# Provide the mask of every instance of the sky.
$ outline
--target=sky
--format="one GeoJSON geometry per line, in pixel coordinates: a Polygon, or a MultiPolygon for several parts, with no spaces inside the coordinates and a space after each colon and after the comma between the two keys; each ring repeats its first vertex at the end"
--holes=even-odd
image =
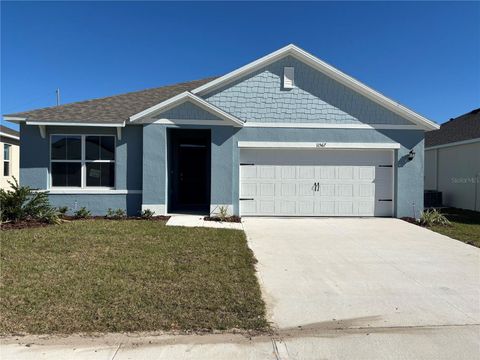
{"type": "Polygon", "coordinates": [[[62,104],[224,74],[288,44],[293,43],[376,90],[434,121],[440,123],[480,107],[480,2],[236,2],[1,2],[1,115],[55,105],[55,90],[60,87],[62,104]]]}

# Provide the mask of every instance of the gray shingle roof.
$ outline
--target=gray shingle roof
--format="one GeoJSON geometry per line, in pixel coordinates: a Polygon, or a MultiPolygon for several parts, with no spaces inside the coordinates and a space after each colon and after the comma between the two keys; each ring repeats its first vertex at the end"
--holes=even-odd
{"type": "Polygon", "coordinates": [[[4,116],[23,117],[30,121],[67,122],[102,123],[121,124],[131,116],[170,98],[183,92],[192,90],[216,78],[214,77],[209,78],[149,89],[140,91],[127,93],[113,96],[66,104],[64,105],[39,109],[6,115],[4,116]]]}
{"type": "Polygon", "coordinates": [[[440,129],[428,132],[425,135],[425,147],[429,147],[477,138],[480,138],[480,108],[450,120],[441,125],[440,129]]]}
{"type": "Polygon", "coordinates": [[[17,131],[8,127],[0,125],[0,132],[14,136],[20,137],[20,133],[17,131]]]}

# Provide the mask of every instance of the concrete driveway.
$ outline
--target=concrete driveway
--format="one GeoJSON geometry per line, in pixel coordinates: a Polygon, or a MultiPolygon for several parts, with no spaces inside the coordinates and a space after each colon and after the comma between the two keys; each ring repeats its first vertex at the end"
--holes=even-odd
{"type": "Polygon", "coordinates": [[[438,355],[446,355],[458,348],[457,357],[463,353],[469,358],[480,358],[480,250],[447,237],[397,219],[368,218],[364,219],[334,218],[288,218],[245,218],[244,225],[250,246],[259,262],[257,267],[270,318],[282,333],[302,328],[305,334],[326,334],[334,330],[368,334],[372,333],[419,334],[425,339],[426,350],[436,349],[438,355]]]}

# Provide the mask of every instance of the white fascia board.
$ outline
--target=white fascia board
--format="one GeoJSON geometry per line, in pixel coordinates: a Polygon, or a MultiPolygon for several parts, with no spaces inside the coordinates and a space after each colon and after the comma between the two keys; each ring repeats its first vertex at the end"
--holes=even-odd
{"type": "Polygon", "coordinates": [[[17,136],[5,133],[0,131],[0,136],[13,139],[15,140],[19,140],[20,138],[17,136]]]}
{"type": "Polygon", "coordinates": [[[215,126],[232,126],[232,124],[223,120],[199,120],[177,119],[169,119],[161,118],[163,119],[158,119],[152,122],[155,124],[170,125],[175,125],[179,126],[184,125],[192,125],[215,126]]]}
{"type": "Polygon", "coordinates": [[[26,118],[19,117],[7,116],[3,116],[4,120],[7,121],[13,122],[16,123],[22,122],[26,121],[26,118]]]}
{"type": "Polygon", "coordinates": [[[140,119],[153,114],[157,112],[165,111],[170,109],[187,101],[191,101],[193,103],[206,111],[218,116],[229,122],[236,127],[243,127],[243,121],[232,115],[209,103],[203,99],[189,92],[184,92],[182,93],[162,102],[147,109],[130,117],[130,121],[133,122],[140,119]]]}
{"type": "Polygon", "coordinates": [[[125,127],[125,122],[121,123],[93,123],[71,122],[54,122],[32,121],[28,121],[27,120],[26,125],[32,125],[53,126],[72,126],[93,127],[125,127]]]}
{"type": "Polygon", "coordinates": [[[400,149],[400,143],[351,143],[329,142],[273,142],[251,141],[238,141],[238,147],[241,148],[274,149],[346,149],[382,149],[389,150],[400,149]]]}
{"type": "Polygon", "coordinates": [[[475,139],[471,139],[460,141],[444,144],[437,145],[429,147],[425,147],[424,151],[431,150],[442,148],[457,146],[462,145],[470,144],[478,142],[480,142],[480,138],[473,138],[475,139]]]}
{"type": "Polygon", "coordinates": [[[205,94],[208,90],[212,90],[228,83],[234,80],[269,64],[281,58],[289,55],[293,56],[357,92],[363,95],[382,106],[390,110],[420,126],[425,130],[434,130],[439,129],[439,125],[431,121],[383,95],[314,56],[294,45],[291,44],[248,64],[223,76],[205,84],[191,91],[194,94],[205,94]]]}
{"type": "Polygon", "coordinates": [[[408,130],[422,130],[422,128],[417,125],[402,125],[380,124],[344,124],[322,123],[289,123],[267,122],[246,122],[244,127],[274,128],[301,128],[324,129],[365,129],[369,130],[376,129],[408,130]]]}

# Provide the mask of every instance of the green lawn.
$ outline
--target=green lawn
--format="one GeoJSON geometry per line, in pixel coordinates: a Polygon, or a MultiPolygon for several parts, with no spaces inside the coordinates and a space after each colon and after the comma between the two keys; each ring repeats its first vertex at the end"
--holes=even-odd
{"type": "Polygon", "coordinates": [[[122,221],[100,220],[87,220],[46,227],[1,232],[1,265],[0,334],[21,333],[127,332],[132,331],[176,330],[210,331],[214,329],[227,330],[235,328],[251,330],[268,330],[268,325],[265,316],[265,307],[254,271],[255,260],[242,231],[219,229],[167,227],[163,221],[126,220],[122,221]]]}
{"type": "Polygon", "coordinates": [[[451,223],[451,226],[436,226],[430,227],[430,229],[437,232],[480,248],[480,212],[452,208],[448,208],[441,211],[448,219],[451,223]]]}

